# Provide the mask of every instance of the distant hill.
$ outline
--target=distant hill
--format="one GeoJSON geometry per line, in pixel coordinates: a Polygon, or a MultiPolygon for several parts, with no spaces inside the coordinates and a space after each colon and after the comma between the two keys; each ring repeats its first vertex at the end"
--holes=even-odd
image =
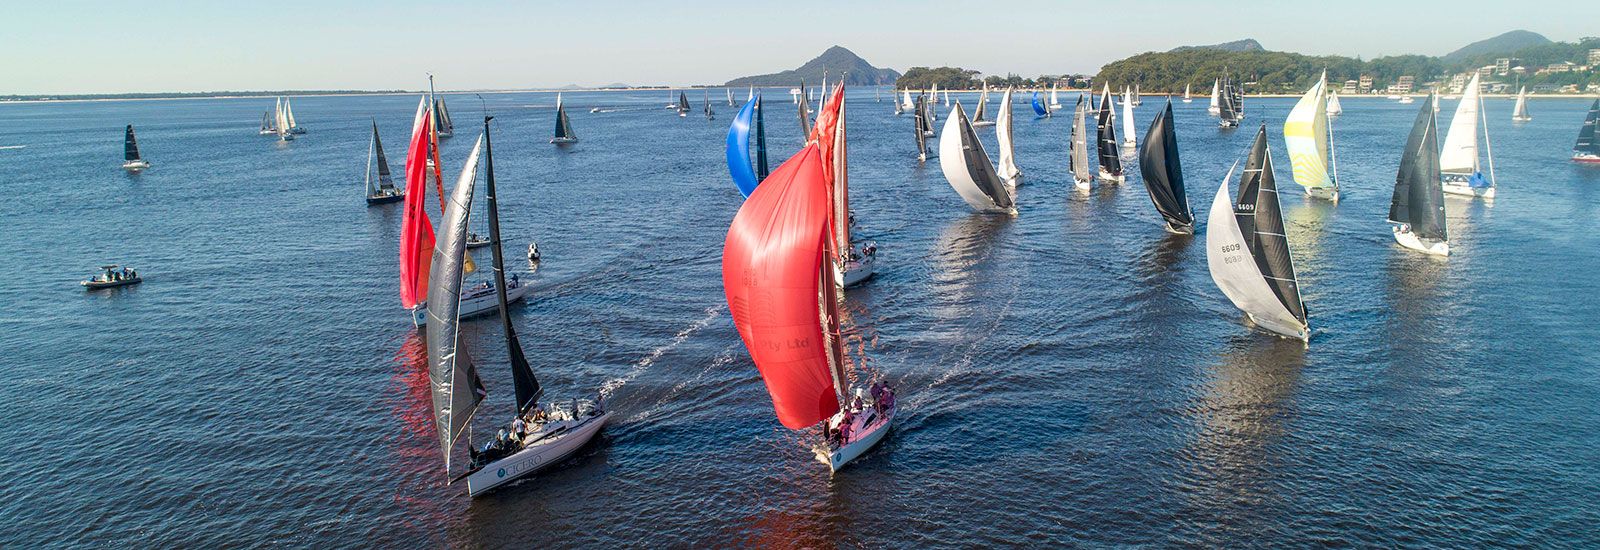
{"type": "Polygon", "coordinates": [[[1184,46],[1170,50],[1170,52],[1180,52],[1192,50],[1213,50],[1231,52],[1255,52],[1266,51],[1264,47],[1254,39],[1247,38],[1240,40],[1211,45],[1195,46],[1184,46]]]}
{"type": "Polygon", "coordinates": [[[1450,64],[1482,56],[1509,56],[1526,48],[1551,44],[1551,40],[1540,34],[1525,30],[1514,30],[1491,38],[1471,43],[1448,54],[1441,58],[1445,63],[1450,64]]]}
{"type": "Polygon", "coordinates": [[[831,83],[836,82],[843,75],[847,75],[847,85],[880,85],[893,83],[900,75],[897,71],[875,67],[849,50],[839,46],[833,46],[820,55],[798,68],[777,73],[737,78],[726,83],[725,86],[795,86],[803,80],[809,85],[820,85],[825,71],[831,83]]]}

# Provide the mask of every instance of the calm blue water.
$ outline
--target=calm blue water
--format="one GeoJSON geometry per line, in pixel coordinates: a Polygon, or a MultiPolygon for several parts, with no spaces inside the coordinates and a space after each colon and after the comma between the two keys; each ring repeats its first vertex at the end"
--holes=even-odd
{"type": "MultiPolygon", "coordinates": [[[[444,147],[446,170],[460,169],[482,108],[496,115],[496,168],[508,241],[538,241],[545,256],[531,300],[512,314],[534,366],[554,398],[612,387],[615,421],[594,444],[560,468],[476,500],[444,482],[428,404],[422,345],[395,293],[399,207],[366,208],[361,197],[369,121],[376,117],[398,171],[416,96],[297,97],[295,114],[310,133],[287,145],[255,133],[266,99],[0,104],[0,147],[2,182],[0,393],[9,416],[0,430],[0,546],[441,545],[460,546],[649,545],[896,546],[1041,543],[1254,546],[1294,543],[1385,546],[1600,545],[1600,316],[1594,297],[1600,290],[1600,171],[1566,161],[1588,100],[1533,100],[1533,122],[1511,125],[1509,99],[1487,102],[1501,196],[1495,203],[1448,201],[1453,257],[1437,261],[1393,246],[1385,218],[1395,169],[1416,105],[1347,97],[1334,131],[1346,199],[1336,206],[1285,195],[1288,228],[1314,331],[1309,347],[1252,331],[1208,277],[1202,238],[1167,236],[1131,166],[1129,184],[1074,192],[1066,170],[1067,117],[1035,121],[1025,101],[1016,106],[1017,161],[1026,174],[1015,219],[971,214],[933,164],[915,161],[911,122],[857,89],[850,108],[852,201],[864,236],[880,242],[879,276],[847,300],[853,342],[902,393],[902,419],[880,447],[831,480],[796,434],[781,428],[726,312],[719,274],[722,239],[740,200],[723,167],[722,140],[734,109],[719,104],[717,122],[674,116],[663,92],[565,94],[581,144],[551,147],[553,94],[451,95],[458,135],[444,147]],[[147,276],[143,286],[86,294],[76,283],[101,263],[130,263],[147,276]],[[121,127],[133,122],[153,168],[134,177],[120,171],[121,127]]],[[[1220,179],[1265,120],[1278,160],[1289,99],[1248,100],[1245,128],[1219,132],[1201,100],[1176,107],[1189,196],[1201,220],[1220,179]]],[[[492,323],[472,322],[466,330],[491,392],[484,418],[502,418],[511,400],[501,340],[492,323]]],[[[793,114],[781,97],[767,117],[775,165],[800,145],[793,114]]],[[[1135,115],[1141,135],[1161,102],[1150,97],[1135,115]]]]}

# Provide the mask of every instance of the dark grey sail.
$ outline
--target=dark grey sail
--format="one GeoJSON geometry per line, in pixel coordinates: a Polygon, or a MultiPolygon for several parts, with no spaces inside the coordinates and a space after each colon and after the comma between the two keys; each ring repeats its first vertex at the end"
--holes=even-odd
{"type": "Polygon", "coordinates": [[[1165,109],[1157,114],[1146,135],[1140,151],[1139,164],[1146,188],[1157,210],[1174,230],[1187,232],[1192,231],[1194,220],[1188,204],[1175,132],[1172,121],[1173,113],[1170,97],[1165,109]]]}
{"type": "Polygon", "coordinates": [[[1107,93],[1102,95],[1097,123],[1098,127],[1098,159],[1100,167],[1107,173],[1113,176],[1120,176],[1122,172],[1117,139],[1115,131],[1115,117],[1111,103],[1111,95],[1107,93]]]}
{"type": "MultiPolygon", "coordinates": [[[[1266,144],[1266,125],[1262,124],[1250,156],[1252,160],[1260,157],[1260,170],[1256,179],[1252,236],[1247,239],[1253,256],[1259,270],[1278,299],[1294,317],[1303,323],[1307,320],[1291,258],[1275,182],[1275,175],[1270,152],[1266,144]]],[[[1246,176],[1250,175],[1247,162],[1246,176]]]]}
{"type": "Polygon", "coordinates": [[[1265,124],[1263,124],[1253,142],[1239,185],[1237,202],[1234,208],[1237,222],[1246,244],[1254,248],[1256,239],[1255,216],[1261,183],[1269,163],[1265,124]]]}
{"type": "Polygon", "coordinates": [[[809,109],[809,99],[806,95],[806,89],[802,80],[800,87],[800,101],[797,102],[797,108],[799,129],[802,135],[802,146],[810,142],[811,137],[812,126],[809,109]]]}
{"type": "Polygon", "coordinates": [[[383,149],[376,124],[374,119],[372,124],[373,136],[372,136],[375,149],[375,157],[377,166],[378,182],[378,189],[385,191],[396,189],[392,176],[390,168],[383,149]]]}
{"type": "Polygon", "coordinates": [[[1080,95],[1077,100],[1074,110],[1074,123],[1071,130],[1069,158],[1069,168],[1077,182],[1088,182],[1092,178],[1089,166],[1089,159],[1087,151],[1088,138],[1086,121],[1087,107],[1084,97],[1080,95]]]}
{"type": "Polygon", "coordinates": [[[453,135],[453,125],[443,98],[440,97],[434,100],[435,122],[437,125],[437,132],[442,136],[448,136],[453,135]]]}
{"type": "Polygon", "coordinates": [[[1244,104],[1242,92],[1242,83],[1230,80],[1231,92],[1231,102],[1233,111],[1237,120],[1242,120],[1244,113],[1244,104]]]}
{"type": "Polygon", "coordinates": [[[757,181],[763,181],[770,174],[765,137],[763,111],[763,100],[759,95],[756,100],[756,107],[755,111],[756,123],[756,149],[757,163],[756,167],[757,181]]]}
{"type": "Polygon", "coordinates": [[[709,92],[705,91],[703,111],[708,120],[714,119],[714,114],[711,108],[709,100],[709,92]]]}
{"type": "Polygon", "coordinates": [[[488,220],[493,267],[500,317],[507,344],[516,400],[517,414],[524,414],[535,405],[541,388],[524,354],[510,319],[498,211],[495,176],[493,165],[491,132],[488,124],[493,117],[485,117],[483,141],[488,220]]]}
{"type": "Polygon", "coordinates": [[[272,118],[273,112],[271,109],[264,112],[261,124],[260,133],[264,134],[269,133],[275,133],[276,131],[272,118]]]}
{"type": "Polygon", "coordinates": [[[558,140],[570,140],[576,138],[575,134],[571,126],[570,121],[563,105],[558,103],[554,138],[558,140]]]}
{"type": "Polygon", "coordinates": [[[923,98],[920,94],[916,99],[914,104],[917,114],[914,118],[916,135],[915,138],[919,153],[919,159],[925,160],[928,156],[927,137],[928,127],[926,118],[922,114],[924,109],[923,98]]]}
{"type": "Polygon", "coordinates": [[[1597,124],[1600,124],[1600,99],[1597,99],[1591,106],[1581,129],[1573,150],[1575,155],[1587,155],[1600,156],[1600,142],[1596,138],[1597,124]]]}
{"type": "Polygon", "coordinates": [[[982,144],[961,107],[958,100],[954,106],[951,115],[957,118],[965,166],[971,179],[976,183],[980,190],[992,200],[995,205],[1001,208],[1013,208],[1014,204],[1011,194],[991,163],[982,144]]]}
{"type": "Polygon", "coordinates": [[[470,421],[487,392],[461,340],[459,314],[469,216],[472,202],[477,158],[481,142],[480,138],[447,203],[431,263],[427,301],[427,323],[426,338],[433,411],[448,474],[450,466],[451,449],[470,421]]]}
{"type": "Polygon", "coordinates": [[[972,118],[972,122],[976,123],[985,121],[985,113],[988,100],[988,93],[986,87],[981,93],[976,107],[974,116],[972,118]]]}
{"type": "Polygon", "coordinates": [[[1237,110],[1236,101],[1231,88],[1232,84],[1228,77],[1224,77],[1223,91],[1219,95],[1219,117],[1221,125],[1225,127],[1236,127],[1241,117],[1237,110]]]}
{"type": "Polygon", "coordinates": [[[1389,214],[1389,222],[1409,225],[1412,233],[1422,238],[1438,241],[1447,241],[1447,234],[1439,158],[1440,154],[1434,106],[1438,97],[1430,95],[1421,108],[1408,138],[1398,171],[1389,214]]]}
{"type": "Polygon", "coordinates": [[[680,92],[678,103],[678,112],[681,114],[689,112],[691,109],[690,103],[688,101],[684,92],[680,92]]]}
{"type": "Polygon", "coordinates": [[[137,144],[134,130],[132,124],[126,126],[125,139],[125,161],[136,161],[141,159],[137,144]]]}

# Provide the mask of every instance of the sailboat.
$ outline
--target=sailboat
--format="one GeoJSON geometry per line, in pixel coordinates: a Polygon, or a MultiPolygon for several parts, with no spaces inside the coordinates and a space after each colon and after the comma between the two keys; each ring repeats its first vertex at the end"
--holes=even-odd
{"type": "Polygon", "coordinates": [[[146,160],[142,158],[138,146],[133,126],[130,124],[126,126],[125,135],[125,161],[121,168],[129,172],[137,173],[150,167],[150,163],[146,160]]]}
{"type": "Polygon", "coordinates": [[[943,93],[943,105],[948,108],[951,104],[948,90],[943,93]]]}
{"type": "Polygon", "coordinates": [[[676,101],[671,92],[674,91],[670,88],[668,88],[668,100],[665,105],[665,108],[671,110],[675,110],[679,108],[678,102],[676,101]]]}
{"type": "Polygon", "coordinates": [[[374,118],[372,122],[372,133],[369,146],[369,155],[367,164],[365,188],[367,205],[372,205],[396,202],[405,199],[405,191],[395,186],[374,118]]]}
{"type": "Polygon", "coordinates": [[[1048,106],[1052,111],[1061,109],[1062,105],[1059,100],[1057,84],[1052,83],[1049,98],[1049,102],[1048,106]]]}
{"type": "Polygon", "coordinates": [[[415,115],[412,134],[405,163],[406,192],[404,198],[399,254],[399,294],[402,307],[412,310],[413,320],[424,316],[426,300],[431,262],[435,246],[435,233],[426,209],[427,173],[431,167],[437,173],[437,165],[430,162],[432,123],[428,98],[424,96],[420,99],[415,115]]]}
{"type": "Polygon", "coordinates": [[[1479,90],[1479,73],[1474,73],[1459,102],[1448,133],[1445,139],[1439,160],[1444,193],[1489,199],[1496,198],[1496,186],[1493,155],[1487,129],[1487,122],[1479,90]],[[1488,162],[1489,175],[1486,179],[1480,169],[1478,130],[1481,123],[1483,132],[1483,144],[1488,162]]]}
{"type": "Polygon", "coordinates": [[[1138,84],[1134,84],[1133,91],[1131,97],[1131,102],[1134,107],[1141,106],[1142,104],[1142,95],[1140,94],[1138,84]]]}
{"type": "Polygon", "coordinates": [[[714,113],[712,110],[709,100],[709,93],[707,90],[705,94],[703,106],[703,110],[705,117],[709,120],[714,120],[714,113]]]}
{"type": "Polygon", "coordinates": [[[1242,83],[1238,81],[1234,81],[1230,79],[1225,79],[1232,98],[1231,105],[1237,122],[1242,122],[1245,114],[1245,108],[1244,99],[1242,91],[1242,83]]]}
{"type": "Polygon", "coordinates": [[[768,165],[761,97],[757,96],[747,101],[737,114],[729,130],[726,145],[726,157],[730,174],[742,196],[747,198],[768,175],[768,165]],[[750,145],[753,124],[756,146],[756,162],[752,167],[750,145]]]}
{"type": "MultiPolygon", "coordinates": [[[[1040,93],[1034,90],[1031,94],[1030,104],[1036,115],[1036,116],[1049,118],[1050,114],[1050,109],[1045,105],[1040,93]]],[[[1010,94],[1007,94],[1008,100],[1010,94]]]]}
{"type": "Polygon", "coordinates": [[[986,119],[985,113],[989,95],[987,84],[984,83],[975,112],[971,122],[974,127],[979,127],[994,126],[996,122],[986,119]]]}
{"type": "Polygon", "coordinates": [[[924,99],[920,94],[916,99],[914,104],[914,108],[918,114],[914,118],[916,137],[916,142],[919,152],[918,158],[919,162],[926,161],[929,156],[929,149],[927,141],[932,132],[931,127],[926,117],[921,114],[924,109],[923,103],[924,99]]]}
{"type": "Polygon", "coordinates": [[[871,395],[849,389],[852,362],[842,342],[839,306],[843,294],[835,280],[836,243],[830,232],[830,217],[836,215],[819,143],[809,144],[778,168],[742,205],[730,226],[723,253],[722,271],[725,293],[733,323],[767,387],[778,421],[791,430],[802,430],[822,423],[823,441],[812,448],[816,457],[835,472],[876,445],[888,432],[897,411],[895,392],[886,385],[873,384],[871,395]]]}
{"type": "Polygon", "coordinates": [[[1230,169],[1219,188],[1209,213],[1206,240],[1207,262],[1212,279],[1236,307],[1245,312],[1250,321],[1258,327],[1285,337],[1309,341],[1309,325],[1285,230],[1275,183],[1275,174],[1266,141],[1266,125],[1262,124],[1253,144],[1239,186],[1237,209],[1229,198],[1228,185],[1238,164],[1230,169]]]}
{"type": "Polygon", "coordinates": [[[1219,122],[1219,126],[1223,128],[1236,128],[1239,124],[1242,118],[1235,110],[1233,95],[1229,90],[1229,87],[1225,85],[1219,100],[1219,108],[1218,112],[1219,122]]]}
{"type": "Polygon", "coordinates": [[[1103,91],[1097,120],[1098,136],[1097,144],[1099,156],[1099,163],[1098,176],[1101,180],[1111,183],[1120,183],[1124,181],[1116,136],[1115,123],[1115,115],[1112,105],[1111,94],[1108,83],[1103,91]]]}
{"type": "Polygon", "coordinates": [[[432,128],[438,139],[453,137],[453,125],[442,97],[436,97],[434,90],[434,82],[433,75],[429,74],[429,96],[432,107],[432,128]]]}
{"type": "Polygon", "coordinates": [[[306,133],[306,129],[298,126],[292,110],[291,98],[285,96],[283,103],[284,120],[286,121],[289,133],[298,135],[306,133]]]}
{"type": "Polygon", "coordinates": [[[1172,105],[1169,98],[1165,109],[1152,121],[1139,156],[1141,173],[1147,190],[1157,211],[1164,218],[1167,231],[1179,234],[1192,234],[1194,230],[1194,218],[1187,199],[1173,119],[1172,105]]]}
{"type": "Polygon", "coordinates": [[[901,111],[910,111],[915,112],[915,105],[909,89],[902,91],[902,99],[899,105],[901,111]]]}
{"type": "Polygon", "coordinates": [[[1210,96],[1210,101],[1208,109],[1208,113],[1214,116],[1220,116],[1220,79],[1215,79],[1212,92],[1210,96]]]}
{"type": "MultiPolygon", "coordinates": [[[[1022,173],[1015,163],[1013,140],[1012,115],[1011,100],[1013,92],[1012,88],[1008,87],[1003,96],[997,116],[996,127],[996,132],[999,154],[997,169],[997,173],[1001,180],[1010,186],[1014,187],[1020,184],[1022,173]]],[[[1035,109],[1040,106],[1038,92],[1033,92],[1033,98],[1035,109]]]]}
{"type": "Polygon", "coordinates": [[[280,97],[275,109],[270,109],[264,112],[258,135],[277,135],[276,117],[275,112],[281,108],[281,99],[280,97]]]}
{"type": "MultiPolygon", "coordinates": [[[[727,106],[731,107],[735,105],[734,99],[730,88],[725,88],[726,96],[727,106]]],[[[753,95],[753,89],[752,92],[753,95]]]]}
{"type": "Polygon", "coordinates": [[[1396,225],[1393,229],[1395,239],[1401,246],[1433,255],[1449,256],[1449,249],[1445,210],[1441,181],[1440,154],[1436,119],[1433,106],[1438,100],[1437,96],[1430,94],[1420,110],[1407,141],[1397,174],[1388,220],[1396,225]]]}
{"type": "Polygon", "coordinates": [[[1185,91],[1182,100],[1184,103],[1188,103],[1192,102],[1192,99],[1190,89],[1190,85],[1186,83],[1185,87],[1185,91]]]}
{"type": "Polygon", "coordinates": [[[279,138],[280,142],[294,140],[294,133],[292,130],[292,122],[288,117],[290,116],[288,112],[284,107],[284,102],[280,101],[279,106],[275,113],[277,134],[279,138]]]}
{"type": "Polygon", "coordinates": [[[1332,145],[1332,129],[1327,108],[1326,91],[1326,72],[1302,97],[1291,110],[1283,126],[1284,139],[1291,163],[1294,181],[1305,188],[1308,195],[1337,202],[1339,198],[1339,189],[1336,166],[1336,158],[1332,145]]]}
{"type": "MultiPolygon", "coordinates": [[[[1328,95],[1326,103],[1326,114],[1330,116],[1337,116],[1342,114],[1342,106],[1336,88],[1328,87],[1328,95]]],[[[1325,71],[1323,77],[1325,82],[1326,76],[1325,71]]]]}
{"type": "Polygon", "coordinates": [[[926,125],[929,130],[928,135],[931,138],[934,134],[932,127],[938,121],[936,109],[938,102],[938,97],[935,92],[922,102],[923,109],[922,114],[926,119],[926,125]]]}
{"type": "Polygon", "coordinates": [[[548,411],[537,404],[543,391],[523,351],[509,316],[489,124],[490,117],[485,117],[484,132],[474,146],[445,211],[440,245],[434,252],[429,285],[427,346],[432,409],[444,459],[445,473],[451,482],[466,479],[468,496],[476,496],[566,459],[592,439],[611,417],[601,401],[589,402],[576,400],[551,403],[548,411]],[[499,316],[512,376],[515,396],[513,422],[501,426],[500,436],[480,449],[471,444],[470,423],[488,392],[476,369],[461,332],[461,305],[466,258],[465,243],[480,150],[483,154],[488,218],[499,316]],[[451,470],[452,451],[462,433],[468,432],[469,462],[465,472],[456,476],[451,470]]]}
{"type": "Polygon", "coordinates": [[[561,94],[558,92],[554,135],[550,141],[553,144],[563,144],[575,143],[580,140],[576,135],[571,126],[569,118],[565,111],[561,94]]]}
{"type": "MultiPolygon", "coordinates": [[[[947,180],[960,196],[974,209],[983,212],[1016,214],[1013,193],[995,169],[958,101],[941,132],[939,148],[941,169],[947,180]]],[[[1002,105],[1008,103],[1009,93],[1002,100],[1002,105]]],[[[1002,117],[1006,111],[1002,108],[1002,117]]]]}
{"type": "Polygon", "coordinates": [[[677,114],[681,117],[686,117],[691,108],[684,92],[680,91],[677,104],[677,114]]]}
{"type": "Polygon", "coordinates": [[[1133,117],[1133,108],[1136,106],[1134,97],[1127,87],[1125,87],[1122,105],[1123,109],[1123,134],[1124,140],[1121,145],[1128,148],[1136,147],[1135,128],[1133,117]]]}
{"type": "MultiPolygon", "coordinates": [[[[814,138],[812,121],[809,109],[809,99],[797,103],[798,127],[802,134],[802,145],[808,143],[814,138]]],[[[806,88],[802,80],[801,85],[802,96],[806,93],[806,88]]]]}
{"type": "Polygon", "coordinates": [[[1572,160],[1577,162],[1588,163],[1600,163],[1600,142],[1596,136],[1597,125],[1600,125],[1600,100],[1597,100],[1591,105],[1574,146],[1572,160]]]}
{"type": "Polygon", "coordinates": [[[1512,117],[1513,122],[1524,122],[1531,121],[1532,117],[1528,112],[1526,104],[1526,87],[1521,87],[1515,101],[1512,117]]]}
{"type": "Polygon", "coordinates": [[[867,242],[857,245],[851,241],[851,232],[855,219],[849,208],[846,116],[844,84],[841,80],[831,94],[824,92],[825,103],[818,113],[814,135],[820,150],[825,178],[829,181],[833,211],[830,217],[830,232],[834,241],[832,248],[838,255],[834,263],[839,275],[835,279],[842,289],[858,285],[875,275],[876,242],[867,242]]]}
{"type": "Polygon", "coordinates": [[[1074,121],[1070,136],[1069,167],[1073,175],[1075,185],[1081,189],[1088,189],[1091,184],[1092,178],[1089,166],[1088,142],[1092,139],[1089,134],[1086,122],[1088,105],[1081,93],[1075,105],[1074,114],[1074,121]]]}

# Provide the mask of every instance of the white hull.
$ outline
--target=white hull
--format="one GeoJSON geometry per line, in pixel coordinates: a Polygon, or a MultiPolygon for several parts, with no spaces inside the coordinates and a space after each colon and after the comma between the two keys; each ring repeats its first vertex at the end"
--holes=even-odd
{"type": "Polygon", "coordinates": [[[860,253],[866,246],[858,247],[858,259],[850,261],[846,266],[841,280],[844,288],[849,288],[859,285],[872,277],[875,273],[875,245],[871,253],[860,253]]]}
{"type": "Polygon", "coordinates": [[[1442,190],[1446,194],[1469,197],[1479,197],[1487,199],[1491,199],[1495,198],[1495,187],[1472,187],[1464,182],[1453,181],[1442,183],[1442,190]]]}
{"type": "Polygon", "coordinates": [[[556,144],[567,144],[579,142],[578,138],[552,138],[549,143],[556,144]]]}
{"type": "MultiPolygon", "coordinates": [[[[837,471],[872,448],[881,441],[890,429],[893,420],[897,412],[898,404],[878,415],[875,411],[863,414],[854,424],[853,439],[848,443],[836,448],[819,447],[813,450],[819,462],[829,465],[831,473],[837,471]]],[[[838,423],[841,413],[828,421],[830,426],[838,423]]]]}
{"type": "Polygon", "coordinates": [[[1435,241],[1425,241],[1408,230],[1403,230],[1397,226],[1393,230],[1397,243],[1406,248],[1419,251],[1430,255],[1449,256],[1449,242],[1435,241]]]}
{"type": "Polygon", "coordinates": [[[546,423],[543,428],[547,430],[565,428],[565,433],[540,440],[511,456],[489,463],[466,477],[469,496],[474,496],[562,461],[584,446],[601,430],[610,417],[610,411],[578,421],[572,420],[546,423]]]}
{"type": "Polygon", "coordinates": [[[1265,320],[1247,312],[1246,315],[1249,320],[1259,328],[1275,334],[1280,337],[1289,338],[1305,342],[1309,342],[1309,330],[1307,326],[1301,325],[1284,325],[1265,320]]]}
{"type": "Polygon", "coordinates": [[[1306,188],[1307,195],[1313,198],[1328,200],[1335,203],[1339,201],[1341,195],[1337,187],[1333,188],[1314,187],[1310,188],[1306,188]]]}
{"type": "MultiPolygon", "coordinates": [[[[498,311],[498,298],[493,289],[482,290],[470,291],[461,298],[459,318],[463,319],[493,312],[498,311]]],[[[525,282],[507,289],[507,303],[511,304],[522,300],[530,290],[531,286],[525,282]]],[[[426,321],[426,303],[422,302],[412,310],[414,324],[418,327],[424,326],[426,321]]]]}
{"type": "Polygon", "coordinates": [[[133,172],[137,172],[148,168],[151,166],[148,162],[141,160],[127,162],[121,166],[124,169],[133,172]]]}
{"type": "Polygon", "coordinates": [[[1582,153],[1575,153],[1572,157],[1572,161],[1587,163],[1600,163],[1600,156],[1582,153]]]}
{"type": "Polygon", "coordinates": [[[1524,117],[1514,117],[1511,119],[1515,122],[1527,122],[1532,120],[1532,116],[1526,116],[1524,117]]]}
{"type": "Polygon", "coordinates": [[[1113,175],[1101,168],[1098,173],[1098,179],[1110,183],[1123,183],[1125,179],[1123,175],[1113,175]]]}
{"type": "Polygon", "coordinates": [[[1075,180],[1075,184],[1076,188],[1083,190],[1089,190],[1092,186],[1092,180],[1075,180]]]}
{"type": "Polygon", "coordinates": [[[995,126],[996,123],[992,121],[978,121],[971,124],[974,128],[986,127],[990,127],[995,126]]]}

